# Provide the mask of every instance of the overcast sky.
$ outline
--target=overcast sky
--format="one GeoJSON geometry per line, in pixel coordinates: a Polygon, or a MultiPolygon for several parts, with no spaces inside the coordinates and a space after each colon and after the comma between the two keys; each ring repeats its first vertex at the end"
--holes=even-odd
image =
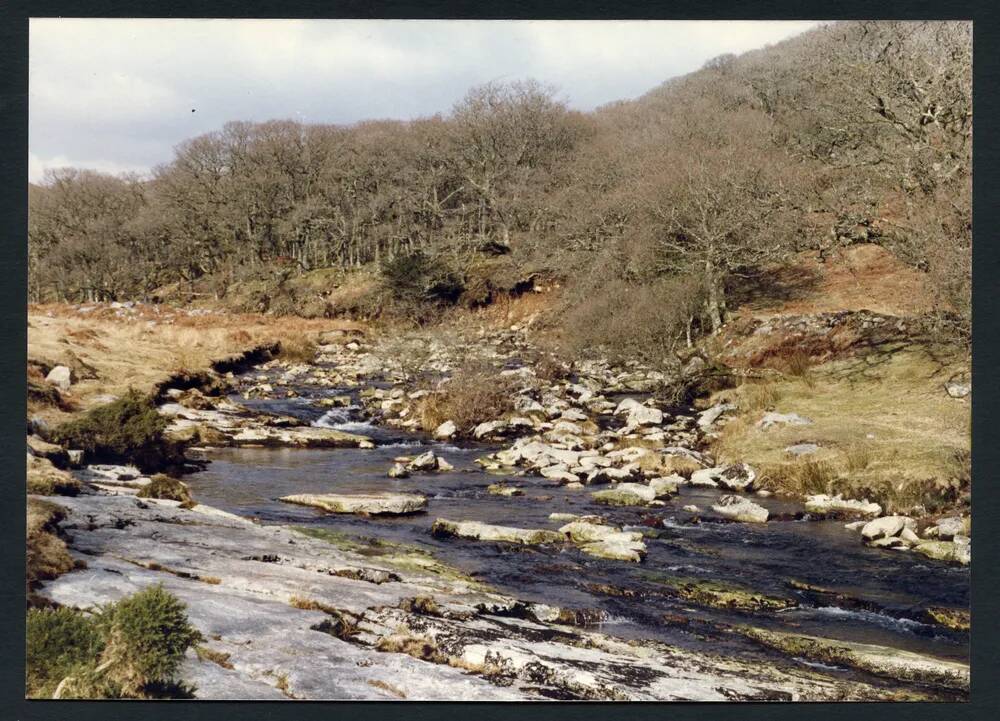
{"type": "Polygon", "coordinates": [[[347,123],[369,118],[411,118],[446,112],[470,87],[487,81],[532,78],[555,85],[569,106],[586,111],[612,100],[636,97],[670,77],[698,69],[706,60],[724,52],[741,53],[807,30],[811,22],[647,21],[453,21],[38,19],[30,22],[29,179],[37,183],[45,168],[72,165],[111,172],[144,171],[171,159],[173,147],[182,140],[221,127],[226,121],[292,118],[306,122],[347,123]]]}

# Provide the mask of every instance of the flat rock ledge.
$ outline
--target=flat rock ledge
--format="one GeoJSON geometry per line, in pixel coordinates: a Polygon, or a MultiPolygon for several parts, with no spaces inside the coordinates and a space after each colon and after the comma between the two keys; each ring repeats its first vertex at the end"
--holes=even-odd
{"type": "Polygon", "coordinates": [[[942,698],[942,694],[923,689],[870,684],[806,666],[777,652],[773,658],[695,650],[651,640],[621,640],[565,623],[574,613],[517,612],[533,605],[495,592],[430,557],[392,547],[358,550],[334,537],[324,540],[318,527],[308,533],[280,526],[262,525],[200,505],[186,510],[174,503],[95,493],[73,497],[47,498],[67,510],[62,525],[73,557],[87,565],[43,583],[38,593],[62,605],[86,609],[114,601],[158,582],[183,601],[192,624],[204,635],[208,654],[189,653],[178,679],[195,686],[195,697],[209,699],[435,700],[543,700],[550,699],[731,701],[736,700],[873,700],[942,698]]]}
{"type": "Polygon", "coordinates": [[[300,494],[281,497],[279,500],[288,503],[314,507],[330,513],[373,515],[404,515],[422,512],[426,509],[427,500],[424,496],[413,494],[386,494],[300,494]]]}
{"type": "Polygon", "coordinates": [[[970,670],[967,664],[882,646],[767,630],[753,627],[744,627],[737,629],[741,634],[771,648],[819,662],[853,667],[882,677],[958,690],[968,690],[970,681],[970,670]]]}

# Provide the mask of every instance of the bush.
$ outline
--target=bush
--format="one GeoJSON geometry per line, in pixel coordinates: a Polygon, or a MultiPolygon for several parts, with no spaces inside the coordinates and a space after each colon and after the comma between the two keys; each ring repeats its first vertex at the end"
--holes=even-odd
{"type": "Polygon", "coordinates": [[[104,646],[104,642],[93,619],[75,610],[67,608],[47,609],[29,609],[26,621],[26,695],[33,698],[50,698],[59,684],[67,676],[83,676],[94,665],[104,646]]]}
{"type": "Polygon", "coordinates": [[[83,449],[91,459],[99,461],[133,463],[143,471],[154,471],[183,461],[183,445],[164,439],[163,432],[169,423],[158,413],[152,398],[131,389],[126,395],[110,403],[91,410],[83,417],[57,427],[52,434],[55,442],[68,447],[83,449]]]}
{"type": "Polygon", "coordinates": [[[605,353],[614,359],[626,360],[638,357],[652,363],[662,363],[673,356],[676,349],[687,344],[689,332],[693,338],[700,328],[701,286],[687,278],[665,278],[646,283],[634,284],[615,278],[592,287],[582,284],[563,312],[563,344],[571,355],[580,355],[592,349],[605,353]]]}
{"type": "Polygon", "coordinates": [[[464,290],[463,280],[459,274],[440,258],[432,259],[420,250],[408,255],[398,256],[382,263],[381,270],[382,285],[397,307],[396,311],[420,321],[428,320],[428,312],[441,305],[455,305],[464,290]]]}
{"type": "Polygon", "coordinates": [[[173,682],[188,647],[201,640],[201,634],[189,624],[183,603],[157,585],[146,589],[105,607],[92,616],[71,608],[29,609],[27,616],[27,669],[26,678],[27,696],[34,698],[50,698],[58,692],[58,698],[124,698],[189,697],[192,690],[173,682]]]}
{"type": "Polygon", "coordinates": [[[201,640],[201,634],[189,624],[184,604],[157,584],[102,610],[97,620],[106,643],[100,665],[106,669],[106,676],[124,695],[141,696],[148,687],[171,681],[182,663],[187,648],[201,640]]]}
{"type": "Polygon", "coordinates": [[[144,498],[162,499],[179,501],[183,507],[194,507],[195,503],[186,484],[165,474],[156,474],[151,479],[150,483],[139,491],[138,496],[144,498]]]}
{"type": "Polygon", "coordinates": [[[514,409],[513,397],[518,385],[511,377],[502,376],[492,369],[473,366],[456,372],[438,391],[425,397],[420,409],[422,427],[429,432],[447,420],[453,420],[460,433],[467,433],[480,423],[497,419],[514,409]]]}

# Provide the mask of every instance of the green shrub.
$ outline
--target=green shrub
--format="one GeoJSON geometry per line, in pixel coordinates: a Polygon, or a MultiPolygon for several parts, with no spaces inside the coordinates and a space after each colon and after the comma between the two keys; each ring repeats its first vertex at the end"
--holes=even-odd
{"type": "Polygon", "coordinates": [[[144,498],[162,499],[180,501],[183,507],[191,507],[195,505],[187,485],[180,481],[164,474],[156,474],[151,478],[151,482],[139,491],[138,496],[144,498]]]}
{"type": "Polygon", "coordinates": [[[201,634],[189,624],[184,604],[160,585],[156,585],[134,594],[103,610],[98,620],[107,644],[101,656],[101,666],[105,667],[107,676],[127,695],[141,695],[147,686],[172,679],[179,668],[187,648],[201,639],[201,634]]]}
{"type": "Polygon", "coordinates": [[[50,698],[61,681],[68,676],[82,675],[94,665],[105,645],[94,620],[78,611],[67,608],[29,609],[26,621],[26,691],[28,696],[34,698],[50,698]]]}
{"type": "Polygon", "coordinates": [[[169,423],[158,413],[152,398],[131,389],[126,395],[112,402],[89,411],[84,417],[61,425],[53,430],[53,440],[61,445],[85,450],[89,458],[100,461],[133,463],[144,471],[152,471],[183,461],[183,446],[163,438],[163,432],[169,423]]]}
{"type": "Polygon", "coordinates": [[[183,603],[157,584],[107,606],[92,616],[71,608],[30,609],[27,616],[27,695],[34,698],[51,698],[58,688],[60,698],[182,698],[191,696],[192,689],[173,681],[188,647],[202,640],[201,634],[189,624],[183,603]]]}
{"type": "Polygon", "coordinates": [[[432,259],[420,250],[408,255],[398,256],[384,262],[381,267],[381,278],[383,286],[397,306],[397,310],[422,321],[425,312],[437,306],[455,304],[463,293],[464,285],[461,275],[440,258],[432,259]]]}

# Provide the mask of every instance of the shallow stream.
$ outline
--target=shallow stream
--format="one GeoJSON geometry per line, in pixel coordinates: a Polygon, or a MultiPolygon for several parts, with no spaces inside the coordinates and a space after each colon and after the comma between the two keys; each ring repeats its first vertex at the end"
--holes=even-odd
{"type": "MultiPolygon", "coordinates": [[[[303,449],[228,448],[207,452],[208,468],[187,478],[198,501],[268,523],[318,526],[350,535],[416,545],[479,580],[520,599],[575,609],[600,609],[594,629],[620,637],[649,638],[721,651],[737,647],[747,653],[760,653],[750,643],[722,630],[727,624],[751,624],[814,635],[890,646],[957,660],[967,660],[969,635],[917,620],[926,606],[969,607],[969,569],[928,560],[913,553],[868,548],[839,521],[775,520],[763,525],[711,522],[707,513],[697,525],[682,507],[692,503],[706,511],[720,494],[716,489],[685,487],[661,508],[606,507],[593,503],[588,490],[569,490],[541,477],[500,476],[482,471],[473,461],[498,446],[431,442],[426,436],[381,428],[365,421],[360,405],[329,410],[316,406],[316,399],[349,391],[305,387],[297,399],[241,401],[252,408],[297,416],[316,424],[370,436],[379,446],[374,449],[303,449]],[[458,539],[435,539],[429,532],[434,519],[475,520],[516,527],[555,529],[563,524],[547,518],[552,512],[602,515],[620,525],[640,527],[647,533],[648,557],[640,564],[595,559],[572,547],[523,547],[458,539]],[[299,493],[346,493],[381,491],[421,493],[429,499],[427,513],[395,518],[369,518],[324,513],[278,501],[281,496],[299,493]],[[770,596],[797,599],[799,607],[776,612],[747,613],[700,606],[666,592],[661,580],[680,577],[736,584],[770,596]],[[395,456],[415,454],[431,448],[455,466],[453,472],[420,474],[402,480],[386,477],[395,456]],[[830,604],[791,588],[791,580],[831,589],[863,602],[830,604]],[[504,497],[488,494],[487,486],[501,480],[523,488],[524,496],[504,497]]],[[[802,506],[775,498],[753,498],[772,512],[791,518],[802,506]]]]}

